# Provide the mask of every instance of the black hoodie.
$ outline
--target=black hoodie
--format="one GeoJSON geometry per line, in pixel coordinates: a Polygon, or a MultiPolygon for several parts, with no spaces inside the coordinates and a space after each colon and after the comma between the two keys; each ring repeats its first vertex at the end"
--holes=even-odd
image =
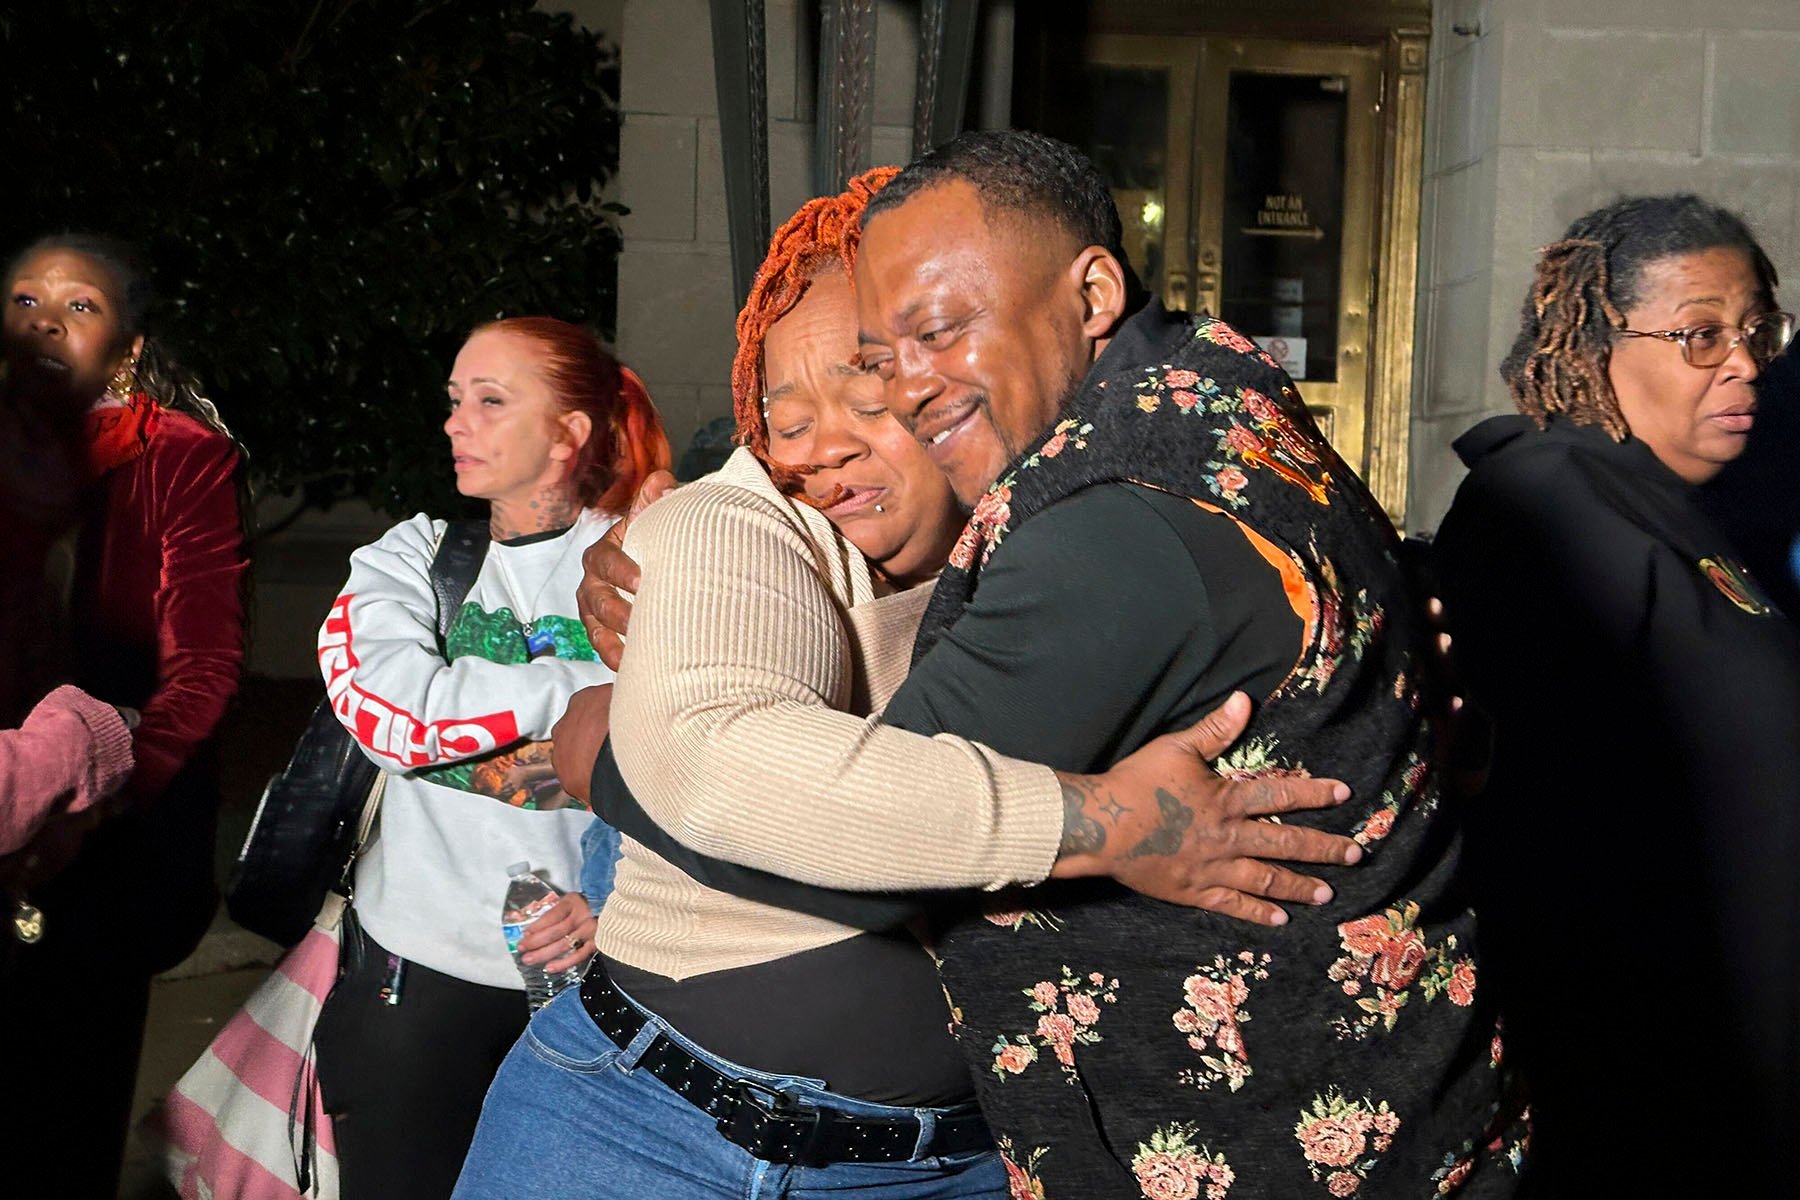
{"type": "Polygon", "coordinates": [[[1455,443],[1471,470],[1437,536],[1440,583],[1470,695],[1496,722],[1496,752],[1489,789],[1477,802],[1470,849],[1491,973],[1507,1015],[1507,1044],[1534,1087],[1536,1182],[1555,1195],[1603,1180],[1610,1195],[1700,1194],[1708,1181],[1771,1179],[1800,1112],[1800,632],[1769,603],[1685,484],[1636,439],[1615,444],[1601,429],[1555,420],[1542,432],[1523,416],[1486,420],[1455,443]]]}

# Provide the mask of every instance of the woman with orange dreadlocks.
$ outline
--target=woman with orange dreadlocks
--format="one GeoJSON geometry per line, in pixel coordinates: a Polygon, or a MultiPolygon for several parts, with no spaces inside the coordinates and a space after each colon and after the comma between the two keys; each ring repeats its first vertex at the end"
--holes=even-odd
{"type": "MultiPolygon", "coordinates": [[[[463,1197],[808,1195],[840,1188],[876,1198],[1004,1196],[1005,1178],[946,1028],[943,1001],[930,958],[905,930],[868,933],[713,891],[628,837],[595,941],[601,953],[580,996],[566,992],[538,1015],[494,1082],[456,1194],[463,1197]],[[605,989],[612,1017],[633,1022],[627,1031],[600,1024],[595,989],[605,989]]],[[[683,575],[682,588],[725,605],[714,620],[749,622],[779,668],[802,677],[826,670],[813,695],[797,688],[790,703],[829,701],[852,727],[892,686],[876,673],[903,674],[911,622],[962,523],[944,479],[887,413],[858,366],[847,272],[863,203],[887,176],[872,171],[841,196],[810,202],[777,234],[738,324],[740,347],[733,374],[740,448],[722,470],[660,502],[634,524],[633,550],[649,564],[672,552],[707,563],[683,575]],[[896,621],[908,631],[896,645],[882,631],[896,621]]],[[[660,631],[653,582],[644,587],[630,662],[669,687],[730,700],[733,628],[711,638],[660,631]],[[699,669],[686,672],[655,652],[668,643],[699,669]]],[[[945,746],[943,790],[982,795],[983,757],[945,746]]],[[[992,767],[1061,811],[1057,788],[1020,763],[992,767]]],[[[960,864],[980,877],[1017,871],[1018,850],[1001,840],[981,864],[960,864]]],[[[721,727],[716,736],[728,745],[739,731],[721,727]]]]}
{"type": "MultiPolygon", "coordinates": [[[[457,1197],[808,1197],[851,1192],[867,1200],[1006,1196],[1016,1189],[977,1110],[931,959],[907,925],[920,906],[917,896],[846,892],[847,887],[968,889],[1042,880],[1064,834],[1064,789],[1057,773],[952,737],[928,738],[871,722],[904,676],[924,603],[965,522],[947,482],[915,439],[886,413],[878,380],[860,366],[849,270],[866,201],[894,172],[863,174],[843,195],[811,201],[776,234],[740,317],[733,379],[740,448],[723,469],[645,510],[627,539],[644,570],[616,700],[598,688],[579,694],[555,732],[559,776],[577,790],[594,761],[570,749],[610,719],[650,822],[637,810],[595,938],[600,952],[581,989],[558,997],[536,1017],[492,1085],[457,1197]],[[704,845],[748,841],[783,852],[800,884],[693,854],[659,831],[659,820],[704,845]],[[808,816],[825,801],[860,831],[855,845],[823,839],[808,816]],[[823,800],[811,790],[847,759],[862,764],[869,786],[847,786],[823,800]]],[[[1339,840],[1310,830],[1256,824],[1284,841],[1268,857],[1341,862],[1339,840]]],[[[593,770],[597,803],[624,786],[608,749],[593,770]]],[[[1300,780],[1292,794],[1330,795],[1330,787],[1300,780]]]]}
{"type": "Polygon", "coordinates": [[[1517,341],[1500,368],[1522,415],[1486,420],[1456,443],[1471,469],[1437,538],[1443,592],[1472,695],[1496,722],[1496,759],[1471,839],[1490,975],[1506,1014],[1506,1052],[1527,1076],[1533,1099],[1532,1195],[1689,1195],[1775,1181],[1800,1110],[1800,638],[1696,505],[1694,491],[1742,451],[1756,417],[1752,381],[1792,336],[1794,316],[1774,310],[1775,270],[1740,219],[1692,196],[1624,199],[1580,219],[1541,256],[1517,341]],[[1645,1152],[1647,1137],[1707,1151],[1678,1173],[1667,1154],[1645,1152]]]}

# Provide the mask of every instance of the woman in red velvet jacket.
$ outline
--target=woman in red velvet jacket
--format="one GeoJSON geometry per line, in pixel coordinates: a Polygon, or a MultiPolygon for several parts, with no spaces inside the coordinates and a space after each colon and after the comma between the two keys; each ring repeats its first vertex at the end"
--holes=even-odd
{"type": "Polygon", "coordinates": [[[0,383],[1,503],[13,588],[21,576],[41,594],[0,607],[0,702],[8,725],[55,683],[72,682],[100,701],[142,713],[131,742],[136,765],[117,797],[85,812],[58,817],[0,868],[12,907],[23,896],[42,913],[42,939],[26,945],[8,929],[0,956],[0,1028],[8,1031],[0,1098],[0,1162],[17,1194],[114,1195],[152,975],[184,958],[198,942],[214,910],[213,856],[217,784],[207,746],[238,683],[243,656],[245,551],[239,490],[240,454],[212,407],[179,379],[143,331],[148,285],[129,250],[102,239],[62,235],[35,243],[12,262],[5,275],[4,378],[0,383]],[[47,575],[57,596],[40,604],[47,575]]]}

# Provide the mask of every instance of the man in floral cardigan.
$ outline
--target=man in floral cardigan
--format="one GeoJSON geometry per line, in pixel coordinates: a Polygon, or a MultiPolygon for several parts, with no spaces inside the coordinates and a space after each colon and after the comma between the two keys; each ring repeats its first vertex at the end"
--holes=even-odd
{"type": "MultiPolygon", "coordinates": [[[[1076,774],[1102,771],[1159,734],[1184,728],[1238,690],[1257,701],[1248,729],[1217,769],[1245,780],[1311,776],[1346,780],[1355,794],[1343,807],[1286,818],[1354,838],[1367,855],[1354,870],[1322,868],[1336,901],[1249,923],[1174,904],[1154,870],[1137,880],[1118,863],[1164,864],[1212,825],[1185,797],[1161,791],[1148,835],[1136,800],[1100,786],[1067,785],[1060,865],[1094,864],[1093,877],[958,901],[937,945],[957,1036],[1004,1154],[1014,1197],[1059,1200],[1458,1194],[1507,1197],[1519,1190],[1524,1125],[1502,1064],[1497,1018],[1480,982],[1474,919],[1457,879],[1461,833],[1440,798],[1420,627],[1395,560],[1396,538],[1364,487],[1317,432],[1289,378],[1237,330],[1148,302],[1123,261],[1118,214],[1103,181],[1074,149],[1032,134],[969,133],[907,168],[870,202],[855,273],[862,365],[882,377],[887,408],[915,434],[974,512],[922,623],[912,668],[881,720],[922,734],[953,733],[1076,774]]],[[[921,856],[956,831],[920,828],[921,856]]],[[[829,897],[815,888],[809,910],[830,916],[829,897]]]]}
{"type": "MultiPolygon", "coordinates": [[[[1328,875],[1338,900],[1273,927],[1241,924],[1104,885],[1048,885],[955,922],[937,946],[963,1049],[983,1078],[981,1097],[1022,1196],[1143,1196],[1512,1194],[1521,1160],[1491,1007],[1479,984],[1474,918],[1456,880],[1460,836],[1439,791],[1421,664],[1423,634],[1396,564],[1393,532],[1362,484],[1319,434],[1291,382],[1274,362],[1227,324],[1144,303],[1121,255],[1118,216],[1102,180],[1075,150],[1034,134],[969,133],[912,165],[871,202],[855,274],[863,363],[885,380],[885,403],[925,446],[975,513],[925,616],[912,671],[882,719],[917,732],[949,731],[1068,771],[1095,771],[1243,689],[1259,702],[1254,719],[1220,769],[1256,778],[1315,773],[1351,783],[1352,802],[1299,820],[1354,837],[1370,851],[1362,866],[1328,875]]],[[[1102,851],[1118,814],[1109,795],[1071,796],[1066,838],[1102,851]]],[[[1178,843],[1195,816],[1177,797],[1161,796],[1161,828],[1125,853],[1154,858],[1178,843]]]]}

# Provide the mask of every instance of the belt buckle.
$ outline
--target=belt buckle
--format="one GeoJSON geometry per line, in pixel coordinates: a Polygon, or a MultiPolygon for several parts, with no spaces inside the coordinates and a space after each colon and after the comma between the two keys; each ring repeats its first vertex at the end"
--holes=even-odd
{"type": "Polygon", "coordinates": [[[817,1154],[824,1114],[818,1108],[800,1106],[788,1094],[761,1082],[745,1078],[733,1078],[730,1093],[736,1100],[730,1113],[716,1119],[716,1127],[723,1136],[758,1159],[782,1164],[814,1166],[827,1165],[817,1154]],[[746,1111],[761,1117],[759,1128],[745,1118],[746,1111]]]}

